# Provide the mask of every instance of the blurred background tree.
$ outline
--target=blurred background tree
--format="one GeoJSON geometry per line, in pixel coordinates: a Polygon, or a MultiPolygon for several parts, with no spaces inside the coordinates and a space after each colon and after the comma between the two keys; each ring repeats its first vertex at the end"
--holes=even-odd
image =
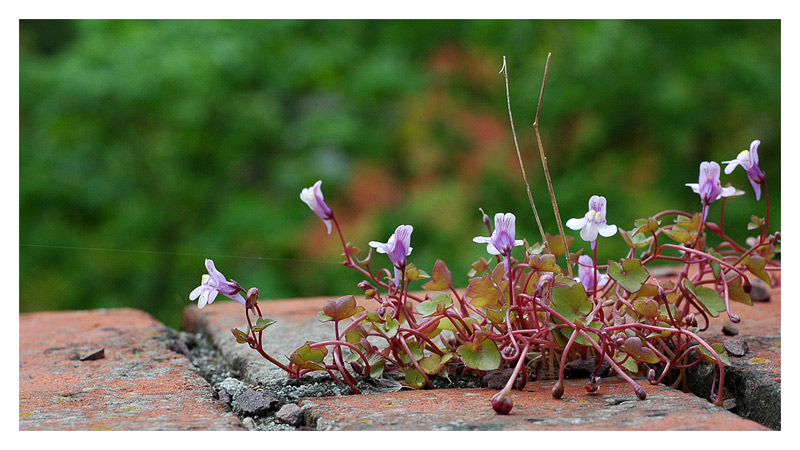
{"type": "MultiPolygon", "coordinates": [[[[486,233],[478,209],[517,214],[518,236],[539,240],[512,144],[501,65],[503,55],[508,59],[512,107],[534,197],[547,232],[557,233],[532,129],[546,55],[553,54],[540,123],[548,161],[563,219],[582,216],[593,193],[608,197],[608,222],[630,230],[635,219],[669,208],[699,211],[699,197],[683,184],[697,181],[700,161],[732,159],[754,139],[761,139],[760,158],[771,188],[773,229],[780,229],[780,21],[500,21],[496,20],[266,21],[22,21],[20,26],[20,311],[125,307],[141,308],[176,328],[190,291],[199,284],[205,255],[214,258],[221,272],[245,285],[259,287],[262,298],[357,294],[355,273],[338,266],[340,246],[299,198],[299,191],[321,178],[326,199],[341,220],[347,239],[365,250],[369,240],[385,241],[398,224],[414,224],[412,263],[429,271],[437,257],[444,258],[463,287],[470,263],[485,254],[485,247],[470,240],[486,233]]],[[[756,202],[743,170],[722,178],[748,193],[727,203],[725,223],[730,235],[744,241],[750,214],[764,215],[764,202],[756,202]]],[[[619,234],[599,245],[600,259],[619,258],[626,247],[619,234]]],[[[589,247],[577,238],[572,250],[589,247]]]]}

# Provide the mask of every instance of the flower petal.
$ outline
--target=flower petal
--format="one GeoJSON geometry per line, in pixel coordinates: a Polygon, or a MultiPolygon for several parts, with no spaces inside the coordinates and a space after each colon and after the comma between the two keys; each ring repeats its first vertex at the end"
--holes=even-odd
{"type": "Polygon", "coordinates": [[[577,230],[581,229],[586,225],[587,221],[588,220],[584,217],[580,218],[572,218],[567,221],[566,224],[567,227],[573,230],[577,230]]]}
{"type": "Polygon", "coordinates": [[[608,237],[612,236],[617,233],[617,229],[616,225],[611,225],[603,223],[598,225],[598,231],[600,235],[604,237],[608,237]]]}
{"type": "Polygon", "coordinates": [[[375,248],[378,253],[383,253],[383,254],[387,253],[387,246],[389,246],[385,243],[381,243],[377,241],[370,241],[369,244],[371,247],[375,248]]]}
{"type": "Polygon", "coordinates": [[[585,227],[581,229],[580,235],[582,239],[588,242],[596,241],[598,235],[597,224],[592,223],[585,227]]]}
{"type": "Polygon", "coordinates": [[[196,300],[204,291],[208,289],[209,288],[205,285],[201,285],[193,289],[189,295],[189,299],[192,301],[196,300]]]}

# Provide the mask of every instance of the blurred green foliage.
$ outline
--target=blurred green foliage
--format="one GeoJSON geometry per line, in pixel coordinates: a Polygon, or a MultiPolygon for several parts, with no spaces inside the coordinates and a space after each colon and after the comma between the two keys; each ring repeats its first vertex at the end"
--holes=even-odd
{"type": "MultiPolygon", "coordinates": [[[[516,159],[508,119],[504,80],[498,71],[507,56],[515,124],[535,200],[547,232],[557,233],[532,129],[546,55],[553,54],[540,122],[545,149],[563,219],[582,216],[593,193],[608,197],[608,222],[630,230],[634,219],[672,208],[700,211],[699,197],[683,184],[697,181],[700,161],[732,159],[754,139],[761,139],[760,158],[771,188],[773,229],[780,228],[780,21],[288,21],[20,21],[20,311],[122,307],[143,308],[170,326],[177,326],[191,290],[199,284],[205,256],[213,257],[219,270],[246,286],[258,286],[263,298],[357,294],[355,273],[338,266],[340,244],[298,198],[300,190],[322,178],[325,197],[342,223],[347,239],[365,250],[368,240],[385,241],[398,224],[414,224],[412,263],[430,272],[436,257],[445,259],[462,287],[471,261],[485,255],[485,246],[472,243],[471,237],[486,234],[478,212],[516,212],[518,236],[539,241],[516,159]]],[[[750,214],[764,215],[764,202],[756,203],[743,170],[722,178],[748,193],[727,203],[725,224],[729,234],[743,241],[750,214]]],[[[600,242],[600,258],[620,258],[626,246],[619,235],[600,242]]],[[[577,238],[572,250],[589,247],[577,238]]]]}

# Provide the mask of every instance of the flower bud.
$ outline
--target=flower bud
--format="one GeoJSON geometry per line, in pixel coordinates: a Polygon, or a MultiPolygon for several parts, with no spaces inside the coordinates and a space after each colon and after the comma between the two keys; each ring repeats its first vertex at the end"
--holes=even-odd
{"type": "Polygon", "coordinates": [[[649,370],[647,376],[648,381],[652,384],[654,385],[657,384],[656,379],[656,373],[654,369],[652,368],[650,369],[649,370]]]}
{"type": "Polygon", "coordinates": [[[729,320],[733,323],[739,323],[741,320],[740,316],[732,313],[730,314],[729,315],[729,320]]]}
{"type": "Polygon", "coordinates": [[[640,400],[645,400],[647,395],[645,390],[644,389],[644,388],[637,384],[635,385],[634,386],[634,390],[637,396],[640,400]]]}
{"type": "Polygon", "coordinates": [[[750,293],[752,289],[752,285],[749,281],[748,279],[744,278],[743,288],[744,292],[748,294],[750,293]]]}
{"type": "Polygon", "coordinates": [[[599,388],[600,381],[600,377],[596,376],[590,376],[584,388],[587,392],[588,393],[592,393],[596,392],[599,388]]]}
{"type": "Polygon", "coordinates": [[[381,305],[376,311],[379,317],[383,318],[386,312],[386,307],[383,305],[381,305]]]}
{"type": "Polygon", "coordinates": [[[490,234],[491,233],[492,233],[491,221],[489,216],[484,212],[482,208],[479,208],[479,210],[482,214],[482,220],[484,224],[488,229],[490,234]]]}
{"type": "Polygon", "coordinates": [[[697,326],[697,322],[696,317],[694,313],[690,313],[686,316],[685,320],[685,324],[690,327],[695,327],[697,326]]]}
{"type": "Polygon", "coordinates": [[[491,401],[492,407],[498,414],[505,415],[509,414],[513,407],[513,402],[508,393],[504,391],[500,391],[492,397],[491,401]]]}
{"type": "Polygon", "coordinates": [[[658,294],[661,300],[666,304],[668,304],[668,301],[666,293],[664,289],[659,285],[658,290],[658,294]]]}
{"type": "Polygon", "coordinates": [[[252,287],[247,291],[246,298],[246,307],[249,309],[254,308],[257,302],[258,297],[259,293],[258,289],[256,287],[252,287]]]}
{"type": "Polygon", "coordinates": [[[559,381],[553,387],[551,391],[551,394],[554,399],[559,399],[563,396],[564,392],[564,389],[563,382],[559,381]]]}

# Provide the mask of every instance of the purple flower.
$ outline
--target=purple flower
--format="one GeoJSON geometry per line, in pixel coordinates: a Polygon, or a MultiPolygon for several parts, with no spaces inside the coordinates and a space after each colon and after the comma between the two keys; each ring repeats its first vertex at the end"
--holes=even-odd
{"type": "Polygon", "coordinates": [[[738,165],[742,166],[746,171],[749,180],[755,191],[757,201],[760,200],[761,190],[761,185],[765,179],[765,175],[758,166],[758,155],[757,151],[760,144],[760,140],[754,140],[750,145],[750,150],[742,150],[735,160],[727,161],[722,162],[727,165],[724,172],[729,175],[738,165]]]}
{"type": "Polygon", "coordinates": [[[472,239],[474,243],[487,243],[487,253],[494,255],[502,255],[504,259],[505,270],[508,271],[509,258],[514,247],[523,245],[523,240],[515,240],[515,215],[511,213],[497,213],[495,216],[495,228],[490,237],[479,236],[472,239]]]}
{"type": "Polygon", "coordinates": [[[594,243],[599,235],[606,237],[613,236],[617,231],[616,225],[608,225],[606,221],[606,199],[602,196],[593,195],[588,202],[589,210],[583,218],[571,218],[566,223],[567,227],[573,230],[581,230],[580,235],[583,240],[594,243]]]}
{"type": "Polygon", "coordinates": [[[318,180],[314,185],[308,188],[304,188],[301,192],[300,197],[310,208],[314,213],[322,219],[326,226],[329,234],[331,233],[332,227],[332,220],[333,214],[331,210],[325,202],[321,189],[322,180],[318,180]]]}
{"type": "Polygon", "coordinates": [[[395,285],[399,285],[401,271],[406,267],[406,258],[414,250],[410,246],[410,238],[413,231],[413,226],[409,225],[401,225],[396,228],[395,232],[389,239],[387,243],[382,243],[375,241],[368,242],[370,246],[376,249],[378,253],[382,253],[387,254],[395,269],[395,274],[394,281],[395,285]]]}
{"type": "Polygon", "coordinates": [[[209,274],[202,275],[202,283],[190,293],[189,298],[192,301],[199,298],[198,304],[198,308],[202,309],[207,304],[212,304],[219,292],[245,306],[246,306],[245,300],[240,293],[243,289],[239,284],[233,281],[227,281],[223,275],[215,267],[214,262],[210,259],[206,259],[205,264],[209,274]]]}
{"type": "MultiPolygon", "coordinates": [[[[589,292],[595,289],[594,285],[595,281],[594,276],[595,272],[594,267],[594,262],[591,257],[585,255],[581,255],[578,260],[578,272],[579,276],[574,279],[583,285],[587,292],[589,292]]],[[[609,276],[606,274],[602,274],[598,273],[597,286],[597,290],[601,289],[609,282],[609,276]]]]}
{"type": "Polygon", "coordinates": [[[687,183],[686,186],[688,186],[696,193],[700,195],[703,205],[709,205],[719,198],[735,195],[736,191],[735,187],[721,187],[720,178],[720,165],[716,162],[711,162],[703,161],[700,166],[699,183],[687,183]]]}

